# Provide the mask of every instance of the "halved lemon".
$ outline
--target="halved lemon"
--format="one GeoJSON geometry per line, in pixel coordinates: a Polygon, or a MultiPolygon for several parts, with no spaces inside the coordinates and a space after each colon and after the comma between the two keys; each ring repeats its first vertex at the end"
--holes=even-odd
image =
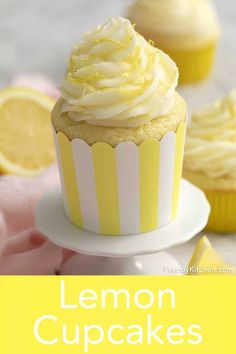
{"type": "Polygon", "coordinates": [[[24,176],[31,176],[36,175],[55,160],[55,152],[52,133],[51,122],[51,112],[55,103],[55,100],[35,90],[27,88],[10,88],[0,91],[0,173],[21,175],[24,176]]]}
{"type": "Polygon", "coordinates": [[[222,257],[215,251],[210,242],[206,236],[201,238],[196,247],[192,257],[189,263],[188,270],[188,275],[236,275],[236,268],[226,263],[222,257]]]}

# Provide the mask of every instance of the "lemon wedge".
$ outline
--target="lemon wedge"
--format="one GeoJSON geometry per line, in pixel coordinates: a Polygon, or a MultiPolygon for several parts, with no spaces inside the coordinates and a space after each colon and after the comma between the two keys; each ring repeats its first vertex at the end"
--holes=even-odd
{"type": "Polygon", "coordinates": [[[52,133],[51,122],[51,113],[55,100],[35,90],[27,88],[10,88],[0,91],[0,173],[9,174],[14,174],[24,176],[31,176],[36,175],[55,160],[55,152],[52,133]]]}
{"type": "Polygon", "coordinates": [[[188,270],[188,275],[236,275],[236,268],[226,263],[222,257],[215,251],[210,242],[206,236],[201,238],[196,247],[192,257],[189,263],[188,270]]]}

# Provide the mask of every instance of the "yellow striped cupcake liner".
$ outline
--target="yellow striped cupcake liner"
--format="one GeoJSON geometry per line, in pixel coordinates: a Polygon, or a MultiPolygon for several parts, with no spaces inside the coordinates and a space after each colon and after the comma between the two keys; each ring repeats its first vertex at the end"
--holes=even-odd
{"type": "Polygon", "coordinates": [[[236,232],[236,192],[230,192],[204,191],[209,202],[211,206],[211,212],[207,226],[207,230],[216,232],[225,233],[236,232]]]}
{"type": "Polygon", "coordinates": [[[158,228],[170,222],[177,214],[179,199],[180,183],[182,172],[182,168],[185,132],[186,125],[183,121],[179,126],[176,133],[171,131],[160,140],[147,140],[139,146],[128,142],[121,143],[115,148],[105,143],[95,143],[92,147],[80,139],[75,139],[71,142],[62,132],[54,133],[55,141],[66,213],[73,223],[79,227],[86,230],[107,235],[127,235],[147,232],[158,228]]]}

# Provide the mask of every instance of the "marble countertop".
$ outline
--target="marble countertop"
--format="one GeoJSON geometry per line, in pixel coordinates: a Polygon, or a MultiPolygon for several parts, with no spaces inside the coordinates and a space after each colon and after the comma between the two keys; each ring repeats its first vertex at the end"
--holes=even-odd
{"type": "MultiPolygon", "coordinates": [[[[131,1],[126,0],[41,0],[0,0],[0,87],[7,85],[15,74],[24,72],[31,73],[40,72],[50,76],[58,83],[64,71],[68,54],[73,44],[79,40],[84,32],[103,22],[110,16],[124,15],[131,1]]],[[[190,109],[198,107],[221,96],[236,85],[236,11],[235,0],[215,0],[217,5],[223,29],[222,39],[218,54],[214,72],[210,80],[201,84],[180,89],[188,104],[190,109]]],[[[228,262],[236,264],[236,235],[221,236],[213,234],[209,236],[214,246],[218,249],[228,262]]],[[[184,265],[188,261],[198,237],[190,242],[169,251],[184,265]]]]}

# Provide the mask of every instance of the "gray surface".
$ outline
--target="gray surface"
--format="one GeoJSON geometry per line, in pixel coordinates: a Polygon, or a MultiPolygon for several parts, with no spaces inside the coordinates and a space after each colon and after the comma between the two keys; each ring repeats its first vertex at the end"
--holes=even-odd
{"type": "MultiPolygon", "coordinates": [[[[84,31],[88,30],[107,19],[109,16],[124,15],[125,9],[129,4],[130,0],[9,0],[0,0],[0,87],[7,85],[15,74],[25,72],[41,72],[49,75],[58,83],[65,69],[67,57],[72,45],[78,41],[84,31]]],[[[223,28],[223,35],[214,72],[210,80],[202,84],[191,87],[185,87],[180,90],[186,99],[190,108],[197,107],[222,95],[235,86],[236,70],[236,11],[235,0],[216,0],[223,28]]],[[[228,262],[236,263],[236,236],[220,236],[212,235],[211,239],[214,245],[224,255],[228,262]]],[[[197,239],[172,251],[182,264],[186,263],[197,239]]]]}

